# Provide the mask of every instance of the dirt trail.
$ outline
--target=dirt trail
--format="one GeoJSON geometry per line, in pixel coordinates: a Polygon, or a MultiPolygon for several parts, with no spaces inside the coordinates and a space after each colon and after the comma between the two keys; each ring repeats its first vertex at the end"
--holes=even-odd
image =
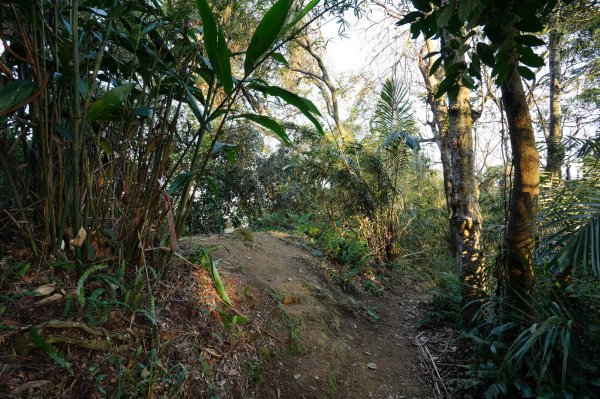
{"type": "Polygon", "coordinates": [[[378,298],[363,292],[345,293],[334,284],[328,281],[323,269],[326,261],[315,257],[289,236],[281,232],[254,233],[253,243],[244,242],[234,234],[223,236],[197,237],[187,244],[193,246],[199,244],[210,250],[214,259],[219,260],[219,268],[225,281],[240,280],[258,290],[277,305],[277,312],[270,314],[258,311],[250,316],[285,343],[286,348],[268,356],[264,370],[255,392],[256,398],[375,398],[392,399],[428,398],[431,391],[426,384],[413,342],[416,334],[414,325],[420,316],[419,306],[427,299],[415,282],[402,279],[390,281],[382,296],[378,298]],[[368,321],[378,316],[380,321],[368,321]]]}

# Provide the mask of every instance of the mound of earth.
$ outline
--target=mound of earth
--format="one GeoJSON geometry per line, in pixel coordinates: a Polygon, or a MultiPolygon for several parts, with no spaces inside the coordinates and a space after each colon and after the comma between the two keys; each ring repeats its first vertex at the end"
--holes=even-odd
{"type": "Polygon", "coordinates": [[[234,234],[221,236],[199,237],[183,240],[184,247],[190,249],[198,245],[207,249],[218,263],[220,272],[225,281],[235,285],[241,282],[258,290],[263,299],[272,301],[276,306],[272,312],[258,312],[248,315],[280,340],[279,348],[263,357],[263,371],[252,394],[259,398],[427,398],[432,391],[426,383],[413,341],[416,335],[415,324],[420,317],[420,305],[427,299],[418,284],[405,278],[389,281],[381,297],[370,296],[364,292],[346,293],[329,280],[326,260],[318,258],[287,234],[276,232],[260,232],[247,237],[234,234]]]}

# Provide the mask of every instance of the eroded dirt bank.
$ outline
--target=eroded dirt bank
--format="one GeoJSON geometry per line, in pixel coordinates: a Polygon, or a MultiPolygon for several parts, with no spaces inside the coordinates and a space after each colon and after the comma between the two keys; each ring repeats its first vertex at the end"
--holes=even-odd
{"type": "Polygon", "coordinates": [[[243,240],[235,234],[222,236],[198,237],[182,241],[188,251],[200,245],[207,249],[218,263],[220,272],[227,284],[253,287],[258,294],[258,301],[272,301],[276,306],[271,312],[260,306],[247,310],[252,319],[275,336],[281,342],[274,342],[276,349],[262,348],[263,366],[251,395],[260,398],[428,398],[430,394],[413,342],[416,335],[415,324],[420,316],[420,305],[427,299],[418,283],[397,276],[388,281],[382,296],[376,297],[357,290],[348,294],[328,280],[325,261],[314,256],[298,242],[285,234],[276,232],[253,233],[252,240],[243,240]]]}

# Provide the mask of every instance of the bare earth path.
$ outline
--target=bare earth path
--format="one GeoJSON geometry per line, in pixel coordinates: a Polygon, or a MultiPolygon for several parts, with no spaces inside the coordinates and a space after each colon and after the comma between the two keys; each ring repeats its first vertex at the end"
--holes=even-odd
{"type": "Polygon", "coordinates": [[[240,280],[259,290],[266,297],[278,304],[275,312],[267,314],[258,310],[250,316],[282,341],[285,348],[270,355],[254,393],[256,398],[376,398],[391,399],[429,398],[431,391],[423,377],[423,372],[413,343],[416,333],[415,324],[420,316],[419,306],[428,298],[416,282],[397,277],[389,281],[381,298],[357,290],[352,294],[345,293],[326,277],[326,261],[315,257],[292,238],[280,232],[254,233],[254,242],[251,246],[235,235],[198,237],[187,243],[190,247],[199,244],[210,250],[214,259],[219,260],[219,268],[225,280],[240,280]]]}

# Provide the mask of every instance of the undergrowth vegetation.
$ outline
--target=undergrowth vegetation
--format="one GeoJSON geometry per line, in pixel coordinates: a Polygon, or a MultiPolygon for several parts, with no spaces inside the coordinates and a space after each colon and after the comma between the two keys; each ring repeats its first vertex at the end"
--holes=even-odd
{"type": "MultiPolygon", "coordinates": [[[[429,354],[429,362],[450,358],[451,394],[489,398],[591,399],[600,397],[600,155],[597,112],[599,18],[590,1],[412,0],[415,10],[407,13],[407,2],[378,4],[416,39],[401,59],[419,64],[427,91],[416,96],[409,65],[397,62],[380,82],[361,75],[332,79],[324,61],[327,39],[318,32],[324,17],[336,19],[342,33],[352,12],[358,18],[367,6],[362,0],[319,1],[97,0],[10,0],[0,3],[0,261],[0,396],[32,395],[35,390],[60,397],[145,398],[205,397],[210,399],[258,395],[277,344],[288,356],[307,356],[311,344],[302,340],[307,320],[285,309],[299,299],[273,289],[258,293],[237,280],[227,287],[227,262],[210,256],[217,249],[197,244],[185,248],[182,237],[229,233],[242,243],[242,264],[230,268],[238,273],[253,266],[250,252],[262,250],[253,238],[256,231],[285,231],[318,262],[319,277],[341,294],[336,305],[369,327],[383,319],[381,310],[397,278],[427,286],[432,298],[416,327],[447,340],[439,357],[429,354]],[[541,178],[536,128],[544,131],[547,171],[541,178]],[[548,81],[552,98],[549,118],[543,109],[548,81]],[[562,115],[560,89],[573,88],[562,115]],[[282,340],[263,326],[269,324],[284,331],[282,340]],[[241,303],[258,316],[254,321],[236,306],[241,303]],[[569,52],[566,72],[555,68],[569,52]],[[552,57],[547,78],[543,56],[552,57]],[[497,19],[498,9],[506,10],[507,18],[497,19]]],[[[326,376],[324,395],[335,398],[343,350],[336,348],[326,376]]],[[[302,276],[283,283],[302,281],[306,297],[331,300],[328,293],[302,276]]],[[[342,335],[332,315],[310,315],[326,325],[326,336],[342,335]]]]}

